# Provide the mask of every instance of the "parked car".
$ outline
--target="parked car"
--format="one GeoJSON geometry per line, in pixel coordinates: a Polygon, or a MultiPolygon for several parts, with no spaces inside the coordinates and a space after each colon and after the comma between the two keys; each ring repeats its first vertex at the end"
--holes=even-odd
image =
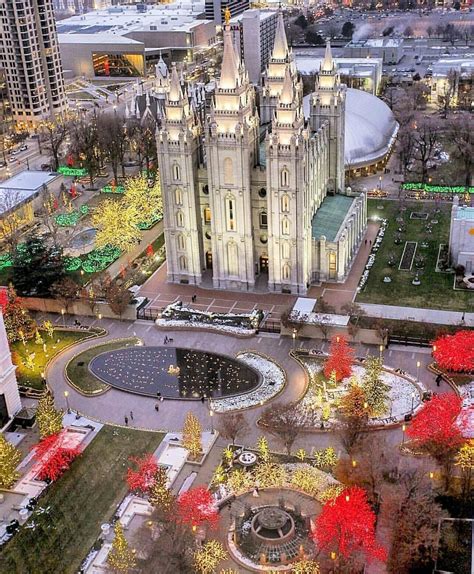
{"type": "Polygon", "coordinates": [[[24,144],[19,148],[19,151],[26,151],[28,149],[28,145],[24,144]]]}

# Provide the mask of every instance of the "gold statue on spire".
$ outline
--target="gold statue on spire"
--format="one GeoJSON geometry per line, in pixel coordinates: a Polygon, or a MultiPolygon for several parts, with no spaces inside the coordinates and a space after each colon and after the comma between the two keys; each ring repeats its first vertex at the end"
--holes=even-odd
{"type": "Polygon", "coordinates": [[[229,8],[227,5],[224,11],[224,13],[225,25],[228,26],[230,22],[231,17],[231,13],[229,8]]]}

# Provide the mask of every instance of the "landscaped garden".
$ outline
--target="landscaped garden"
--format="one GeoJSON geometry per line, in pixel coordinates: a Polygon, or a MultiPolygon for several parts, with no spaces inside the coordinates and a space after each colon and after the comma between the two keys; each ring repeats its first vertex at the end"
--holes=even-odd
{"type": "Polygon", "coordinates": [[[54,572],[66,574],[76,572],[100,533],[101,524],[110,520],[117,505],[127,492],[126,471],[130,456],[141,456],[156,449],[163,438],[163,434],[104,426],[83,453],[72,464],[65,474],[51,485],[39,502],[29,520],[3,549],[0,555],[0,571],[11,574],[20,573],[50,574],[54,572]]]}
{"type": "Polygon", "coordinates": [[[474,301],[471,293],[454,290],[454,273],[439,254],[449,242],[449,231],[451,206],[446,204],[406,203],[400,212],[400,204],[394,201],[375,199],[368,199],[368,216],[372,219],[386,219],[388,223],[382,240],[377,250],[373,255],[373,262],[369,270],[368,279],[356,297],[358,302],[443,309],[462,312],[474,310],[474,301]],[[428,214],[427,219],[411,215],[428,214]]]}

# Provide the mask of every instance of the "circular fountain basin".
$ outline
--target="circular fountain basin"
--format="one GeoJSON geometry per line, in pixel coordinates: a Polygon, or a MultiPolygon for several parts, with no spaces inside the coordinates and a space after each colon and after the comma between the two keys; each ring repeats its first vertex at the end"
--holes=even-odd
{"type": "Polygon", "coordinates": [[[97,229],[93,228],[87,228],[78,233],[70,242],[67,249],[65,250],[65,254],[72,257],[77,257],[86,254],[90,252],[94,249],[96,236],[97,234],[97,229]]]}

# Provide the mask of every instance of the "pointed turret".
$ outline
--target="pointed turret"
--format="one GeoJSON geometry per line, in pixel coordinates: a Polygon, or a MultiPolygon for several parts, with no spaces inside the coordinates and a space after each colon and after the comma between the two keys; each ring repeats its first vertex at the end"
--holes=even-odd
{"type": "Polygon", "coordinates": [[[219,89],[224,90],[231,90],[236,88],[239,84],[240,77],[239,70],[239,60],[235,53],[230,26],[226,26],[224,32],[224,50],[221,71],[221,76],[219,82],[219,89]]]}
{"type": "Polygon", "coordinates": [[[334,69],[334,62],[333,60],[330,42],[329,39],[326,44],[326,48],[325,53],[324,60],[322,61],[320,70],[324,72],[332,72],[334,69]]]}
{"type": "Polygon", "coordinates": [[[183,98],[183,94],[182,92],[178,74],[175,63],[173,63],[172,68],[170,83],[170,88],[168,98],[170,102],[180,102],[183,98]]]}
{"type": "Polygon", "coordinates": [[[289,67],[286,67],[285,76],[283,84],[282,92],[280,98],[280,103],[282,104],[289,105],[293,102],[294,96],[293,81],[290,72],[289,67]]]}
{"type": "Polygon", "coordinates": [[[272,55],[272,59],[277,60],[283,60],[287,58],[288,52],[288,45],[285,30],[283,16],[282,12],[280,11],[278,18],[277,28],[276,29],[274,45],[272,55]]]}

